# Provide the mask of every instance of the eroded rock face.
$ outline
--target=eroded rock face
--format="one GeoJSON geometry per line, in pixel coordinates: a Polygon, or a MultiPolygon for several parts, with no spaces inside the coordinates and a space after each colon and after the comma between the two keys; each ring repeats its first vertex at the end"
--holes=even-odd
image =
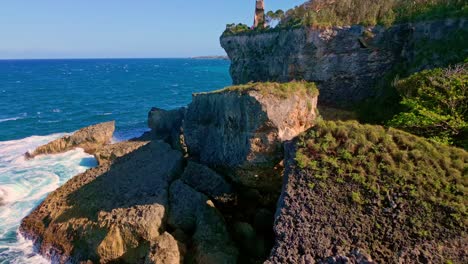
{"type": "Polygon", "coordinates": [[[198,192],[180,180],[176,180],[170,187],[170,210],[168,218],[168,223],[172,228],[181,230],[188,234],[193,233],[193,248],[189,249],[189,258],[196,263],[206,263],[210,264],[223,263],[236,263],[238,252],[236,248],[234,247],[227,230],[222,216],[214,206],[207,196],[198,192]]]}
{"type": "Polygon", "coordinates": [[[162,139],[169,143],[174,148],[178,150],[184,150],[185,146],[184,145],[182,133],[182,126],[186,111],[185,107],[172,110],[166,110],[158,108],[152,108],[148,115],[148,126],[151,130],[151,133],[153,137],[158,139],[162,139]]]}
{"type": "Polygon", "coordinates": [[[212,167],[234,168],[243,170],[244,177],[239,172],[234,180],[246,185],[256,186],[256,181],[261,182],[261,179],[256,179],[259,173],[249,174],[249,169],[254,168],[258,171],[264,168],[272,168],[283,158],[282,142],[289,140],[312,126],[316,117],[317,95],[293,91],[285,97],[254,89],[230,89],[210,93],[194,94],[192,103],[189,105],[184,123],[184,134],[189,154],[202,162],[212,167]]]}
{"type": "MultiPolygon", "coordinates": [[[[375,84],[399,61],[404,60],[411,61],[417,57],[415,50],[415,42],[420,41],[446,39],[449,34],[456,34],[457,30],[466,29],[466,19],[462,18],[401,25],[394,26],[388,29],[378,26],[374,27],[354,26],[321,29],[305,28],[248,35],[228,36],[221,37],[221,44],[231,60],[231,75],[235,84],[263,81],[277,81],[284,82],[294,80],[305,80],[315,82],[319,85],[321,96],[321,102],[338,106],[346,106],[376,95],[375,84]]],[[[436,54],[423,63],[424,67],[437,66],[438,60],[436,54]]]]}
{"type": "Polygon", "coordinates": [[[217,200],[221,202],[225,202],[227,200],[231,200],[234,194],[232,186],[228,183],[226,181],[223,176],[220,175],[211,169],[203,165],[193,162],[189,161],[187,166],[184,172],[181,177],[182,181],[199,192],[203,193],[212,199],[217,200]]]}
{"type": "Polygon", "coordinates": [[[177,264],[184,263],[183,255],[185,254],[185,246],[177,241],[171,234],[165,232],[157,238],[153,245],[151,246],[150,253],[145,260],[145,264],[177,264]]]}
{"type": "Polygon", "coordinates": [[[115,123],[114,121],[108,122],[90,126],[81,129],[71,135],[68,135],[44,145],[37,148],[31,153],[26,153],[26,157],[32,158],[38,155],[45,154],[53,154],[62,153],[71,150],[75,148],[83,148],[86,152],[90,154],[94,154],[98,150],[105,145],[111,142],[112,138],[115,128],[115,123]]]}
{"type": "Polygon", "coordinates": [[[113,144],[107,145],[103,147],[96,151],[94,155],[99,165],[103,165],[106,163],[112,162],[118,158],[128,154],[145,145],[149,143],[149,141],[140,141],[134,140],[136,141],[125,141],[113,144]]]}
{"type": "Polygon", "coordinates": [[[20,229],[21,233],[35,242],[41,254],[58,263],[89,261],[96,263],[105,263],[119,261],[127,263],[138,263],[146,257],[149,251],[165,228],[165,219],[169,202],[168,197],[169,184],[181,173],[182,165],[182,156],[180,152],[171,149],[169,145],[159,142],[152,142],[119,159],[112,164],[108,163],[76,176],[51,194],[29,215],[22,222],[20,229]]]}

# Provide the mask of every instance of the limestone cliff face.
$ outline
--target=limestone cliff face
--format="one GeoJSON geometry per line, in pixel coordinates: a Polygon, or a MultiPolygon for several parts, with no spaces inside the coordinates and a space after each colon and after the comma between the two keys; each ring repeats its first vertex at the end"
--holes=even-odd
{"type": "Polygon", "coordinates": [[[237,179],[243,184],[251,186],[256,186],[255,182],[265,183],[255,171],[256,178],[252,178],[248,171],[252,168],[258,169],[264,167],[273,168],[282,158],[282,143],[294,137],[312,126],[317,115],[317,94],[309,94],[298,91],[291,92],[286,98],[276,95],[272,92],[265,93],[261,90],[257,90],[256,83],[251,88],[243,89],[234,89],[211,93],[195,94],[192,102],[188,108],[183,127],[185,139],[190,156],[197,158],[202,163],[213,167],[245,169],[244,174],[241,178],[239,172],[235,173],[237,179]]]}
{"type": "MultiPolygon", "coordinates": [[[[457,31],[466,27],[466,19],[451,19],[420,23],[399,25],[387,29],[381,26],[371,27],[358,26],[338,27],[323,29],[303,28],[277,31],[259,34],[249,34],[221,37],[221,45],[226,51],[231,60],[231,75],[235,84],[246,83],[250,81],[277,81],[304,80],[316,82],[319,86],[321,94],[321,102],[341,105],[356,102],[375,95],[375,84],[381,78],[398,62],[402,60],[410,60],[414,58],[414,45],[416,41],[440,40],[457,31]]],[[[428,67],[432,63],[425,63],[428,67]]]]}

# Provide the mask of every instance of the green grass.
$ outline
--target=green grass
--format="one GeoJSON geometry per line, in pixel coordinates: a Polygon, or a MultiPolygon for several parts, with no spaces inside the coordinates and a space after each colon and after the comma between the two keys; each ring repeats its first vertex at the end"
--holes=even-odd
{"type": "MultiPolygon", "coordinates": [[[[266,96],[271,95],[281,98],[288,98],[290,95],[300,93],[304,95],[308,95],[313,97],[318,96],[319,92],[315,84],[316,83],[302,81],[298,82],[293,81],[293,82],[284,83],[268,82],[249,83],[241,85],[230,86],[222,89],[210,92],[207,93],[209,94],[213,93],[232,92],[246,93],[252,91],[256,91],[266,96]]],[[[202,94],[208,94],[204,93],[199,93],[202,94]]]]}
{"type": "Polygon", "coordinates": [[[370,125],[362,125],[353,121],[343,122],[321,121],[312,129],[300,136],[297,142],[296,161],[299,168],[310,172],[313,176],[314,181],[308,184],[315,186],[341,185],[344,196],[348,187],[350,202],[356,205],[372,204],[383,207],[388,206],[388,197],[392,196],[395,201],[408,210],[412,210],[416,213],[407,212],[410,232],[416,236],[431,236],[434,229],[441,230],[445,227],[465,229],[468,222],[466,206],[468,205],[468,152],[460,149],[438,144],[399,130],[370,125]]]}

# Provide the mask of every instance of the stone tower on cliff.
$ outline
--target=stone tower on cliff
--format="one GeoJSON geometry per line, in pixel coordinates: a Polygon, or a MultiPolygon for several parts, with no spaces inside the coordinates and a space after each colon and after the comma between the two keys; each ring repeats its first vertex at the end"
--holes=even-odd
{"type": "Polygon", "coordinates": [[[255,12],[254,23],[253,28],[262,27],[266,27],[265,14],[265,8],[264,1],[262,0],[256,0],[256,5],[255,12]]]}

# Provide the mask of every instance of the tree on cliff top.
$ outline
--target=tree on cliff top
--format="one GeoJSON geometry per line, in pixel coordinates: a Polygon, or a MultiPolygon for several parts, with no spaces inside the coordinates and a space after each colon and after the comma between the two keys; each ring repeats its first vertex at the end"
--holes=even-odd
{"type": "Polygon", "coordinates": [[[317,26],[338,26],[359,24],[368,25],[373,25],[380,24],[388,26],[395,23],[409,21],[414,21],[468,15],[468,2],[465,0],[416,0],[412,1],[404,0],[343,0],[338,1],[332,0],[310,0],[302,5],[287,11],[285,17],[281,23],[282,27],[287,27],[296,25],[317,26]]]}
{"type": "Polygon", "coordinates": [[[452,144],[468,149],[468,63],[466,63],[443,69],[440,68],[432,70],[428,70],[417,73],[404,80],[397,82],[396,87],[403,99],[401,103],[407,110],[395,116],[389,123],[389,125],[401,128],[414,134],[430,138],[443,143],[452,144]]]}

